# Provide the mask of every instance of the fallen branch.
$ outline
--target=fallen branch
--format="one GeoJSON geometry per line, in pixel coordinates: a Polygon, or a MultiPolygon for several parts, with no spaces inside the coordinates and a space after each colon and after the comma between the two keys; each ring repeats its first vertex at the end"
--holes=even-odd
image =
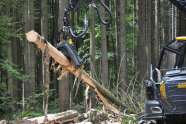
{"type": "MultiPolygon", "coordinates": [[[[48,42],[47,41],[47,40],[42,37],[36,32],[32,30],[33,31],[29,31],[31,32],[26,33],[27,40],[33,43],[40,49],[43,51],[45,50],[47,44],[48,48],[48,54],[57,62],[62,66],[66,67],[66,70],[72,73],[77,77],[79,76],[80,72],[80,71],[75,69],[70,63],[70,62],[64,54],[59,51],[48,42]]],[[[105,97],[113,103],[117,105],[119,107],[125,107],[125,105],[113,95],[105,88],[101,85],[95,80],[91,77],[83,70],[82,69],[81,79],[87,84],[91,87],[95,89],[96,92],[108,110],[110,110],[118,114],[122,114],[117,109],[110,105],[104,97],[105,97]]]]}

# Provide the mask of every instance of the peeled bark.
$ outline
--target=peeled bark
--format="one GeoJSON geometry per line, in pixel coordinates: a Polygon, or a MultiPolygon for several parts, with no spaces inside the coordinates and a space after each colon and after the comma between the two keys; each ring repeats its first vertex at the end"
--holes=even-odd
{"type": "MultiPolygon", "coordinates": [[[[45,50],[46,44],[48,47],[48,53],[50,56],[51,57],[62,66],[65,66],[67,71],[71,72],[72,73],[77,77],[79,76],[80,72],[80,71],[75,69],[71,64],[69,67],[70,61],[64,55],[64,54],[59,51],[43,38],[34,31],[29,31],[31,32],[26,33],[28,41],[29,41],[35,44],[38,48],[42,50],[42,51],[45,50]]],[[[108,91],[108,90],[101,85],[95,80],[88,75],[84,70],[82,70],[81,79],[87,84],[91,87],[95,89],[96,93],[97,93],[104,104],[105,104],[106,108],[110,110],[116,112],[114,113],[122,114],[109,104],[104,97],[105,97],[111,101],[113,103],[120,107],[125,107],[125,105],[108,91]]]]}

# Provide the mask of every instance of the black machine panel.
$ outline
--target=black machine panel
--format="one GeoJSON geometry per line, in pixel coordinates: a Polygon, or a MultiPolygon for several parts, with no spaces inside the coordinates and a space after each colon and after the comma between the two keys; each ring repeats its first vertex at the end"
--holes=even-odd
{"type": "Polygon", "coordinates": [[[168,112],[186,112],[186,94],[185,96],[186,90],[186,71],[180,71],[180,73],[177,72],[177,70],[175,70],[175,75],[173,70],[171,75],[167,75],[162,82],[160,86],[160,90],[161,96],[162,101],[169,107],[168,112]],[[165,92],[162,90],[164,85],[165,89],[165,92]]]}

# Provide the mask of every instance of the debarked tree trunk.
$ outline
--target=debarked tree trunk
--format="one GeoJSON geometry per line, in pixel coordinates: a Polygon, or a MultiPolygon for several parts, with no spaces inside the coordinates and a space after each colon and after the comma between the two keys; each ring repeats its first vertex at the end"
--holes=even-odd
{"type": "MultiPolygon", "coordinates": [[[[43,51],[44,51],[47,44],[48,48],[48,53],[55,61],[56,62],[60,64],[61,66],[65,66],[67,70],[74,74],[77,78],[79,76],[80,72],[80,71],[75,69],[70,63],[70,62],[64,54],[59,51],[54,47],[45,39],[42,37],[36,32],[32,30],[31,32],[26,33],[27,40],[33,43],[40,49],[43,51]]],[[[118,99],[108,90],[101,85],[95,80],[91,77],[83,70],[82,69],[81,79],[87,84],[91,87],[95,89],[96,92],[104,104],[106,108],[118,114],[122,114],[117,109],[110,105],[104,97],[106,97],[109,101],[113,103],[119,107],[124,107],[125,109],[125,105],[118,99]]]]}

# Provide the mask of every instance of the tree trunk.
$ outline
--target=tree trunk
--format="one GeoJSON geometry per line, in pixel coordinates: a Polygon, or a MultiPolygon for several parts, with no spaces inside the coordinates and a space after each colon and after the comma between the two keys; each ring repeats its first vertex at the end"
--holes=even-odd
{"type": "MultiPolygon", "coordinates": [[[[59,8],[59,0],[54,0],[54,6],[53,4],[54,8],[53,6],[54,10],[54,25],[53,23],[54,28],[52,29],[54,29],[53,33],[54,31],[53,36],[54,34],[53,38],[53,42],[50,43],[55,44],[57,40],[56,41],[56,37],[59,29],[60,28],[62,27],[58,27],[58,22],[59,16],[58,18],[59,14],[58,16],[59,8]]],[[[59,84],[57,80],[56,75],[55,73],[51,72],[51,81],[52,81],[56,82],[54,88],[55,86],[56,91],[55,89],[55,95],[58,100],[59,96],[59,84]]]]}
{"type": "MultiPolygon", "coordinates": [[[[26,98],[24,99],[28,100],[32,107],[34,104],[35,103],[31,101],[34,101],[35,87],[35,61],[34,48],[33,44],[29,44],[25,38],[24,43],[24,73],[29,76],[25,82],[24,83],[24,89],[23,91],[24,95],[23,99],[26,98]]],[[[26,32],[34,28],[34,8],[33,1],[35,0],[25,0],[24,3],[24,8],[25,12],[23,16],[24,22],[24,32],[26,32]]]]}
{"type": "Polygon", "coordinates": [[[178,35],[181,36],[185,36],[186,34],[186,14],[181,11],[179,11],[179,26],[178,35]]]}
{"type": "MultiPolygon", "coordinates": [[[[62,111],[60,112],[65,111],[69,109],[70,97],[69,82],[69,77],[68,75],[66,76],[61,80],[59,82],[59,102],[60,100],[59,104],[60,104],[59,106],[59,110],[62,111]]],[[[60,29],[62,28],[63,24],[64,9],[68,6],[67,5],[68,1],[66,0],[59,0],[59,22],[58,22],[60,29]]],[[[61,38],[62,40],[62,37],[61,38]]]]}
{"type": "MultiPolygon", "coordinates": [[[[23,60],[22,51],[23,53],[22,49],[23,51],[22,45],[22,41],[18,38],[14,37],[13,39],[12,37],[12,56],[13,54],[12,58],[14,59],[12,59],[14,64],[18,65],[17,66],[16,68],[18,69],[23,68],[23,60]]],[[[23,81],[19,79],[16,78],[18,77],[14,77],[13,81],[14,85],[14,100],[19,101],[21,101],[22,97],[22,88],[21,90],[22,83],[23,81]]],[[[15,9],[12,9],[13,18],[15,19],[15,22],[19,22],[19,24],[17,24],[13,27],[16,29],[20,29],[18,28],[22,27],[22,20],[20,20],[20,19],[22,12],[21,13],[18,9],[14,8],[15,9]]],[[[17,108],[21,105],[16,105],[13,107],[17,110],[16,111],[20,108],[17,108]]]]}
{"type": "MultiPolygon", "coordinates": [[[[92,78],[93,76],[94,80],[97,76],[97,72],[96,74],[97,71],[96,69],[95,58],[95,54],[96,50],[95,49],[96,45],[95,36],[95,12],[93,7],[91,7],[90,10],[90,74],[92,78]]],[[[96,104],[95,93],[94,91],[90,90],[90,97],[89,95],[90,99],[89,97],[90,101],[89,104],[89,108],[91,108],[96,104]]],[[[94,3],[94,0],[93,1],[94,3]]]]}
{"type": "Polygon", "coordinates": [[[155,46],[155,51],[156,53],[154,57],[154,58],[157,65],[157,60],[158,62],[160,47],[159,49],[160,45],[160,40],[161,42],[160,37],[161,32],[160,27],[160,8],[161,10],[160,5],[160,0],[156,0],[155,3],[155,44],[154,48],[155,46]]]}
{"type": "MultiPolygon", "coordinates": [[[[18,51],[17,53],[18,49],[20,49],[18,46],[18,41],[19,43],[18,38],[15,38],[15,37],[10,40],[12,40],[11,44],[12,48],[11,47],[12,51],[12,62],[17,65],[18,65],[19,61],[18,60],[22,58],[19,56],[21,58],[18,58],[18,51]]],[[[18,101],[18,94],[19,96],[18,91],[19,91],[18,87],[19,89],[18,85],[19,87],[18,80],[18,79],[14,77],[13,80],[13,89],[12,93],[13,91],[13,96],[12,100],[18,101]]],[[[17,22],[18,14],[16,9],[12,9],[12,17],[14,17],[17,22]]],[[[21,25],[17,25],[13,28],[18,28],[20,27],[17,27],[21,25]]],[[[14,108],[15,109],[18,107],[15,105],[14,108]]]]}
{"type": "MultiPolygon", "coordinates": [[[[37,64],[36,68],[37,66],[36,71],[36,93],[39,94],[43,93],[44,92],[44,88],[43,87],[41,91],[41,87],[43,86],[43,56],[42,52],[38,52],[36,55],[36,66],[37,64]]],[[[38,30],[38,31],[41,35],[46,36],[43,34],[44,30],[44,29],[41,28],[45,28],[43,24],[44,24],[45,21],[46,23],[46,20],[44,20],[44,23],[43,20],[44,19],[43,16],[45,12],[44,13],[45,9],[47,9],[43,7],[43,2],[44,4],[45,0],[43,1],[39,0],[35,2],[37,3],[35,4],[39,5],[37,7],[39,8],[39,12],[40,12],[38,16],[39,16],[39,17],[35,23],[36,26],[37,24],[38,30]],[[42,10],[43,8],[44,10],[42,10]]],[[[43,110],[44,108],[44,101],[43,102],[43,110]]],[[[44,99],[44,95],[43,98],[44,99]]]]}
{"type": "MultiPolygon", "coordinates": [[[[101,27],[101,44],[102,60],[102,77],[101,77],[103,84],[103,86],[107,88],[109,84],[107,83],[109,82],[108,79],[108,65],[107,50],[107,46],[106,31],[106,26],[102,24],[101,23],[100,29],[101,27]]],[[[100,12],[103,19],[104,21],[105,19],[105,9],[102,5],[100,8],[100,12]]],[[[102,1],[105,2],[105,0],[102,1]]]]}
{"type": "Polygon", "coordinates": [[[43,123],[47,124],[51,124],[60,123],[60,124],[67,123],[72,123],[76,120],[78,119],[78,115],[79,115],[77,111],[73,110],[69,110],[61,113],[54,114],[50,114],[46,115],[48,116],[48,120],[49,121],[45,122],[45,118],[44,116],[28,119],[16,120],[8,121],[4,120],[0,121],[1,124],[10,124],[8,123],[13,124],[45,124],[43,123]]]}
{"type": "MultiPolygon", "coordinates": [[[[174,39],[174,14],[175,16],[174,9],[174,5],[169,3],[169,16],[168,20],[169,18],[168,29],[169,36],[167,37],[169,37],[168,42],[174,39]]],[[[173,66],[175,62],[176,59],[175,56],[176,58],[175,54],[169,53],[168,56],[168,68],[173,68],[173,66]]]]}
{"type": "MultiPolygon", "coordinates": [[[[167,43],[169,40],[169,34],[168,36],[169,32],[169,11],[168,0],[163,0],[163,7],[162,8],[163,10],[162,14],[163,12],[162,17],[162,28],[163,26],[162,33],[163,35],[161,43],[162,45],[167,43]]],[[[168,59],[165,59],[161,67],[162,68],[166,68],[168,64],[168,59]]],[[[167,56],[166,54],[165,56],[167,56]]]]}
{"type": "MultiPolygon", "coordinates": [[[[11,46],[12,51],[11,49],[12,53],[12,62],[17,65],[18,65],[18,60],[16,59],[19,59],[18,56],[17,52],[19,48],[20,49],[19,47],[18,49],[18,44],[19,40],[18,42],[17,38],[12,38],[12,43],[11,44],[12,48],[11,46]]],[[[19,96],[18,91],[21,90],[17,88],[20,88],[17,86],[19,86],[18,82],[18,78],[17,80],[15,77],[11,79],[13,79],[12,89],[13,88],[12,90],[13,94],[12,100],[18,101],[18,94],[19,96]]],[[[14,108],[15,109],[18,107],[15,105],[14,108]]]]}
{"type": "MultiPolygon", "coordinates": [[[[14,99],[14,85],[13,81],[12,74],[11,72],[7,71],[7,75],[8,87],[8,94],[13,101],[14,99]]],[[[13,63],[13,58],[12,53],[13,55],[12,51],[13,53],[12,48],[12,42],[14,41],[11,41],[7,43],[7,56],[9,66],[11,66],[11,64],[9,64],[9,63],[13,63]]],[[[7,13],[6,11],[7,16],[11,17],[14,16],[10,13],[13,13],[9,10],[11,10],[7,5],[7,13]]],[[[13,38],[10,39],[13,40],[13,38]]],[[[6,27],[9,28],[11,27],[6,27]]]]}
{"type": "MultiPolygon", "coordinates": [[[[12,100],[14,96],[13,89],[14,91],[14,86],[11,72],[8,72],[8,78],[7,76],[8,80],[8,93],[10,96],[12,100]]],[[[12,42],[8,43],[7,47],[8,53],[7,54],[8,62],[12,63],[12,47],[11,43],[12,42]]]]}
{"type": "Polygon", "coordinates": [[[116,61],[115,59],[116,63],[116,72],[118,72],[120,63],[119,59],[120,61],[119,52],[119,46],[118,33],[118,11],[117,7],[118,9],[117,4],[118,6],[117,2],[118,4],[117,0],[114,0],[114,6],[115,10],[114,8],[115,12],[114,10],[115,16],[115,23],[114,21],[115,25],[115,34],[116,40],[115,38],[116,42],[115,40],[116,46],[115,44],[116,50],[115,48],[116,61]]]}
{"type": "MultiPolygon", "coordinates": [[[[54,123],[67,123],[78,119],[78,112],[74,110],[69,110],[61,113],[53,114],[49,114],[48,117],[48,121],[46,122],[45,123],[49,124],[54,123]]],[[[44,119],[44,116],[40,117],[39,117],[28,119],[29,120],[33,122],[36,122],[36,120],[38,124],[43,123],[44,123],[44,119]]]]}
{"type": "Polygon", "coordinates": [[[42,0],[41,3],[41,35],[45,37],[47,40],[48,38],[48,15],[47,4],[47,0],[42,0]]]}
{"type": "Polygon", "coordinates": [[[137,59],[138,61],[137,66],[139,74],[138,75],[138,79],[139,83],[143,83],[143,81],[146,77],[146,72],[147,68],[146,63],[147,63],[146,56],[146,36],[145,38],[146,34],[146,0],[139,0],[138,3],[138,35],[137,40],[138,38],[137,45],[137,59]]]}
{"type": "Polygon", "coordinates": [[[155,63],[156,65],[155,60],[155,52],[156,54],[155,50],[154,45],[155,47],[154,42],[154,27],[153,29],[154,25],[154,2],[151,0],[147,0],[147,23],[146,28],[148,33],[146,35],[147,49],[146,53],[147,57],[147,77],[151,76],[150,75],[150,67],[151,63],[154,68],[155,63]]]}
{"type": "MultiPolygon", "coordinates": [[[[45,50],[43,53],[42,51],[42,76],[43,78],[42,79],[44,87],[45,85],[46,91],[43,97],[43,107],[45,118],[46,119],[47,119],[48,107],[48,101],[49,93],[48,95],[49,89],[50,78],[49,69],[49,55],[48,57],[45,50]]],[[[42,0],[41,3],[41,35],[45,37],[47,40],[48,38],[48,17],[47,4],[47,0],[42,0]]]]}
{"type": "MultiPolygon", "coordinates": [[[[178,36],[186,36],[186,14],[181,11],[178,10],[178,20],[177,33],[178,36]]],[[[183,66],[184,67],[186,66],[186,62],[185,60],[183,66]]],[[[185,59],[186,61],[186,56],[185,55],[185,59]]]]}
{"type": "Polygon", "coordinates": [[[96,47],[95,42],[95,21],[94,8],[91,7],[90,10],[90,68],[91,76],[95,78],[96,77],[96,73],[95,58],[95,45],[96,47]]]}
{"type": "Polygon", "coordinates": [[[169,24],[168,20],[169,16],[168,15],[169,9],[167,0],[163,0],[163,37],[164,35],[163,40],[163,44],[167,43],[169,39],[168,36],[168,31],[169,25],[167,24],[169,24]]]}
{"type": "MultiPolygon", "coordinates": [[[[2,82],[2,79],[1,76],[3,75],[1,73],[2,70],[1,70],[1,67],[0,67],[0,82],[2,82]]],[[[1,59],[1,57],[0,58],[1,59]]],[[[1,55],[0,55],[1,56],[1,55]]]]}
{"type": "Polygon", "coordinates": [[[121,88],[124,91],[128,90],[127,89],[127,82],[125,81],[127,81],[126,77],[127,79],[126,64],[126,38],[125,23],[125,2],[127,1],[123,0],[120,0],[120,66],[121,64],[120,68],[120,72],[121,88]]]}

